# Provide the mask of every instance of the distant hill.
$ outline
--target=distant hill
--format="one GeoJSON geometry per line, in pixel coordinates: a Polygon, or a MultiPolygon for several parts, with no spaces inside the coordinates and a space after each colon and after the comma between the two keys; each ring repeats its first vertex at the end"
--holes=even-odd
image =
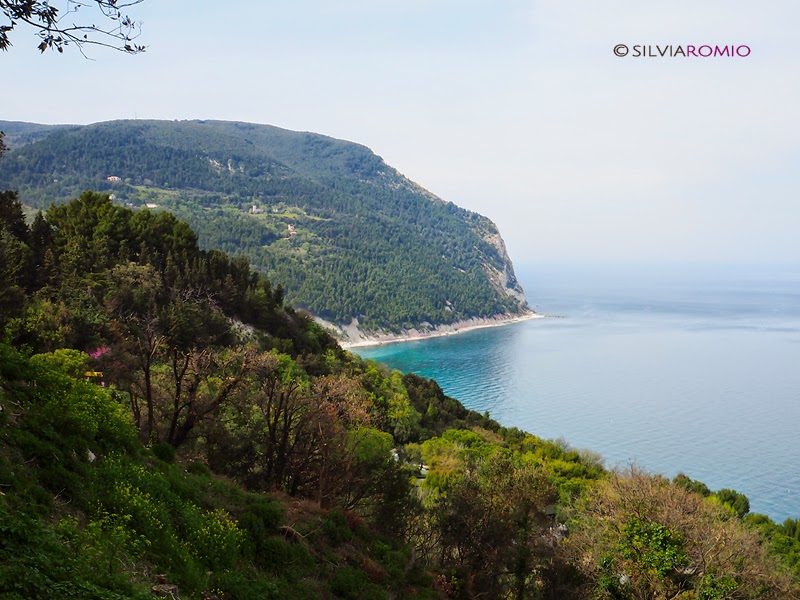
{"type": "Polygon", "coordinates": [[[312,133],[293,132],[270,126],[218,121],[135,121],[106,122],[87,126],[51,126],[0,121],[11,149],[0,163],[0,189],[17,189],[23,202],[37,209],[72,199],[87,189],[109,193],[115,202],[135,209],[168,210],[187,220],[197,232],[202,246],[244,255],[274,282],[284,286],[288,302],[340,327],[357,324],[361,330],[373,332],[432,327],[477,318],[516,315],[529,311],[497,227],[487,218],[440,199],[396,171],[365,146],[312,133]]]}
{"type": "Polygon", "coordinates": [[[5,142],[11,148],[20,145],[28,144],[39,139],[46,137],[55,130],[72,127],[69,125],[49,125],[11,121],[0,121],[0,131],[6,134],[5,142]]]}

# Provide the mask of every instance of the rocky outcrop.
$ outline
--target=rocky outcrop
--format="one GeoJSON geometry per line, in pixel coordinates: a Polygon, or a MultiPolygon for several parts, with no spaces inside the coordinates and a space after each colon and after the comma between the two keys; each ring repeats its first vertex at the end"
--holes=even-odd
{"type": "Polygon", "coordinates": [[[492,222],[493,232],[489,231],[483,235],[483,239],[495,249],[500,257],[500,266],[487,261],[483,264],[486,273],[493,285],[501,294],[517,299],[520,303],[521,307],[525,308],[529,307],[523,290],[515,275],[512,262],[508,254],[504,241],[497,230],[496,226],[492,222]]]}
{"type": "Polygon", "coordinates": [[[168,583],[167,577],[164,573],[156,576],[155,584],[150,588],[153,595],[157,597],[177,599],[179,596],[178,586],[174,584],[168,583]]]}

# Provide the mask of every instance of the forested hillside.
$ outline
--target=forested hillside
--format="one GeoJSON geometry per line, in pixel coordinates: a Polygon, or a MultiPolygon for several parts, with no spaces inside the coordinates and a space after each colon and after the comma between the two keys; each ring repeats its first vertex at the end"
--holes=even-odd
{"type": "Polygon", "coordinates": [[[119,121],[80,127],[48,127],[0,121],[0,130],[6,129],[12,149],[0,164],[0,189],[18,189],[29,206],[44,209],[52,202],[61,203],[88,189],[109,193],[117,205],[172,212],[195,228],[201,246],[247,256],[253,267],[285,287],[287,301],[337,325],[349,325],[355,318],[363,329],[392,331],[523,312],[528,308],[497,229],[489,219],[437,198],[396,172],[366,147],[310,133],[298,133],[267,126],[224,122],[119,121]]]}
{"type": "Polygon", "coordinates": [[[800,525],[792,519],[780,526],[761,515],[749,515],[748,499],[732,490],[713,491],[683,475],[672,481],[635,470],[608,472],[598,456],[505,427],[445,396],[435,382],[397,372],[345,352],[308,317],[286,305],[281,286],[252,271],[246,260],[199,248],[193,229],[170,214],[127,210],[92,192],[36,216],[29,225],[14,191],[0,194],[0,565],[1,598],[147,598],[154,594],[210,599],[347,598],[745,599],[800,598],[800,525]]]}

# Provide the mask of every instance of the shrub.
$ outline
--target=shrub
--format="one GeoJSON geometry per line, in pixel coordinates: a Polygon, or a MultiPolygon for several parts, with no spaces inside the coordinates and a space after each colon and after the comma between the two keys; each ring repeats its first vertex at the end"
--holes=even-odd
{"type": "Polygon", "coordinates": [[[209,569],[216,570],[230,568],[234,566],[240,557],[244,534],[238,527],[236,521],[225,511],[221,509],[202,512],[196,507],[188,505],[185,517],[188,525],[187,532],[188,540],[192,554],[200,559],[209,569]]]}
{"type": "Polygon", "coordinates": [[[215,591],[221,592],[227,600],[248,600],[252,599],[267,600],[282,600],[283,596],[279,592],[278,586],[273,582],[254,572],[234,571],[228,570],[215,574],[213,579],[215,591]]]}
{"type": "Polygon", "coordinates": [[[377,585],[370,583],[367,573],[346,566],[338,569],[330,583],[330,591],[340,598],[344,598],[350,600],[377,600],[388,597],[387,591],[377,585]]]}
{"type": "Polygon", "coordinates": [[[288,542],[277,536],[272,536],[263,539],[259,546],[260,550],[256,557],[256,564],[272,573],[291,580],[299,579],[314,572],[316,565],[314,558],[304,546],[300,544],[288,542]]]}
{"type": "Polygon", "coordinates": [[[159,442],[152,445],[151,449],[154,455],[161,461],[171,464],[175,462],[176,452],[173,446],[165,442],[159,442]]]}
{"type": "Polygon", "coordinates": [[[200,477],[209,478],[211,477],[211,473],[207,466],[204,462],[200,461],[195,461],[187,466],[186,470],[189,474],[194,475],[200,477]]]}
{"type": "Polygon", "coordinates": [[[256,556],[263,551],[264,540],[275,533],[283,518],[283,512],[278,504],[265,498],[260,498],[248,506],[238,519],[239,527],[246,532],[252,554],[256,556]]]}
{"type": "Polygon", "coordinates": [[[335,547],[339,546],[343,543],[352,539],[353,535],[347,519],[345,515],[339,508],[330,510],[322,522],[323,530],[331,546],[335,547]]]}

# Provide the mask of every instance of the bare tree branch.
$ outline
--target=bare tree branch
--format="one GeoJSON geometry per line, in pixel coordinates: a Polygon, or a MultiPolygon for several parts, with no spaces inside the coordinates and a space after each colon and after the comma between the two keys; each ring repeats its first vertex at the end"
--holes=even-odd
{"type": "Polygon", "coordinates": [[[7,22],[0,24],[0,50],[7,50],[12,44],[9,35],[18,24],[27,25],[35,30],[35,34],[39,39],[38,49],[43,53],[49,49],[62,53],[65,47],[73,45],[85,56],[84,46],[100,46],[131,54],[136,54],[145,51],[145,46],[135,42],[141,34],[141,24],[122,12],[129,7],[139,4],[144,0],[65,0],[63,7],[56,7],[47,0],[0,0],[0,9],[7,22]],[[93,12],[82,23],[76,22],[76,16],[80,11],[82,17],[87,10],[93,12]],[[100,26],[90,21],[92,17],[99,17],[100,26]]]}

